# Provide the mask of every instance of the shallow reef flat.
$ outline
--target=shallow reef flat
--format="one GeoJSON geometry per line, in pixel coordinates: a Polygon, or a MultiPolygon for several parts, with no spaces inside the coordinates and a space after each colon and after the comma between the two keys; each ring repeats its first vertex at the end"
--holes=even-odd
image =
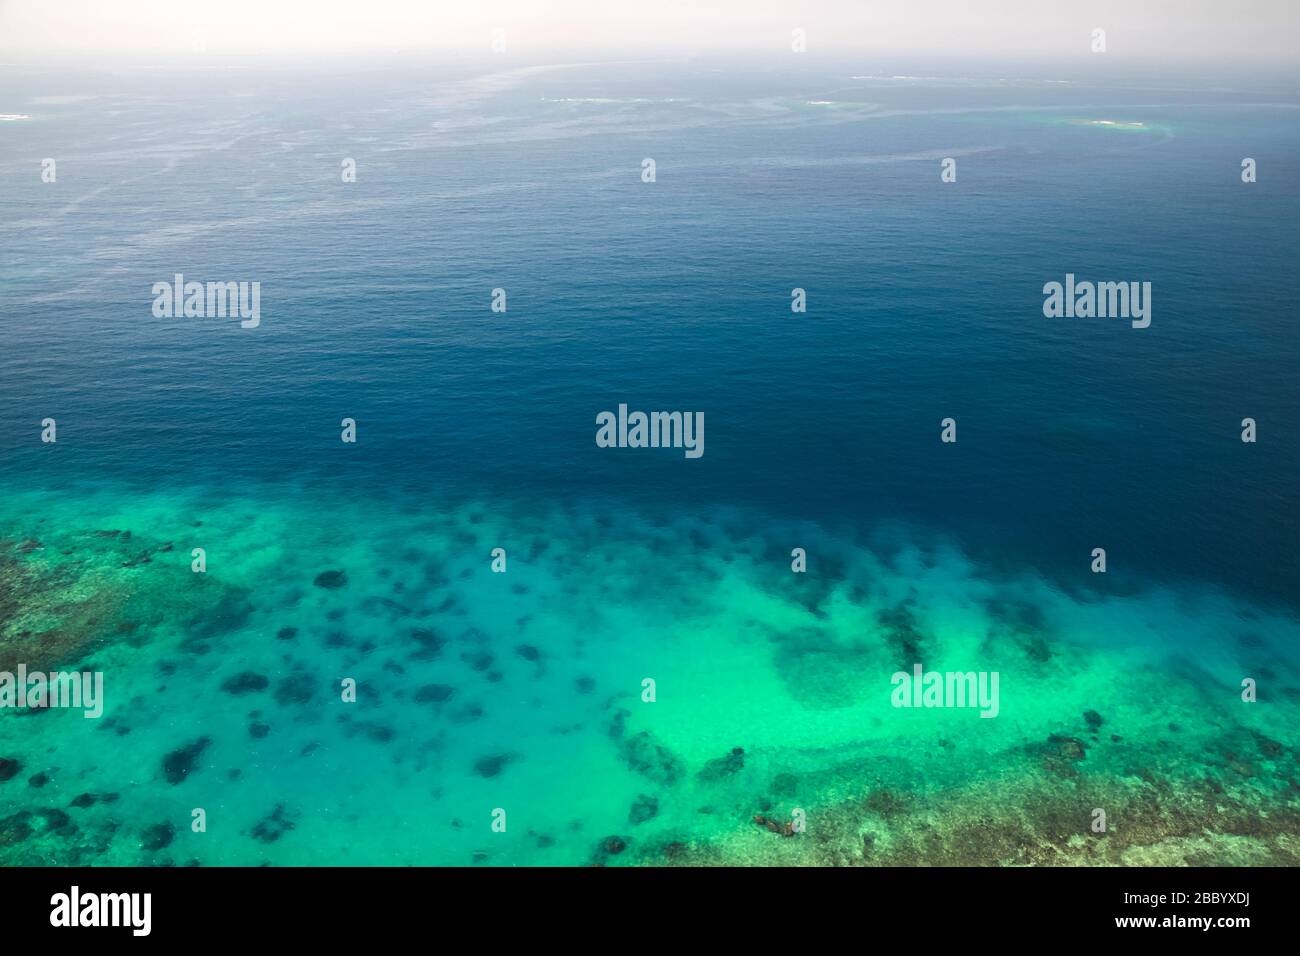
{"type": "Polygon", "coordinates": [[[392,864],[515,865],[1001,865],[1296,864],[1300,851],[1300,627],[1291,608],[1254,605],[1203,582],[1118,583],[1112,594],[1081,558],[1079,581],[1045,580],[1007,558],[990,571],[938,533],[900,525],[835,530],[733,508],[690,517],[629,508],[625,501],[438,501],[402,494],[349,500],[303,486],[152,491],[106,487],[8,492],[0,505],[0,667],[103,671],[106,709],[98,720],[74,710],[0,710],[0,863],[125,865],[392,864]],[[894,707],[893,677],[921,663],[927,671],[999,673],[996,717],[972,707],[894,707]],[[792,572],[792,548],[806,549],[807,572],[792,572]],[[1258,701],[1242,701],[1243,678],[1257,682],[1258,701]],[[505,549],[506,572],[493,573],[493,548],[505,549]],[[194,548],[203,548],[206,571],[193,572],[194,548]]]}

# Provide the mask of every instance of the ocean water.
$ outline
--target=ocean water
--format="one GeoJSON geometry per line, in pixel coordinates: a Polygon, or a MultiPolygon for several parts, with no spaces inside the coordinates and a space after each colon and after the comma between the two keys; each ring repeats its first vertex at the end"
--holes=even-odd
{"type": "Polygon", "coordinates": [[[925,69],[686,62],[673,64],[237,66],[209,71],[2,69],[0,134],[0,667],[102,671],[106,711],[0,710],[0,863],[39,864],[803,865],[1288,863],[1300,857],[1299,389],[1290,295],[1300,209],[1300,135],[1294,77],[1078,75],[1039,64],[1012,74],[950,64],[925,69]],[[619,407],[703,411],[706,451],[597,448],[595,415],[619,407]],[[1152,322],[1043,318],[1043,287],[1066,277],[1152,283],[1152,322]],[[151,287],[174,277],[262,283],[258,328],[227,318],[155,319],[151,287]],[[893,673],[927,668],[999,673],[999,712],[892,707],[893,673]],[[793,838],[754,822],[803,820],[793,838]],[[1258,182],[1241,182],[1242,157],[1258,161],[1258,182]],[[790,312],[793,288],[807,290],[807,313],[790,312]],[[1240,441],[1244,417],[1257,419],[1258,442],[1240,441]],[[958,442],[939,441],[944,418],[957,420],[958,442]],[[356,419],[357,442],[340,441],[341,419],[356,419]],[[942,159],[956,159],[957,182],[940,182],[942,159]],[[44,418],[57,420],[57,443],[40,441],[44,418]]]}

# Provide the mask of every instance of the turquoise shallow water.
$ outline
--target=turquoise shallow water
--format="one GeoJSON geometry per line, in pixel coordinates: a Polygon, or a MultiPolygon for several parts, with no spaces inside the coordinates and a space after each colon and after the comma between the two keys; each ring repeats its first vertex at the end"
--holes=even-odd
{"type": "MultiPolygon", "coordinates": [[[[854,539],[729,508],[708,520],[499,500],[433,508],[390,499],[294,501],[266,488],[253,505],[222,503],[220,491],[142,497],[90,489],[80,494],[78,526],[38,515],[39,495],[12,499],[4,517],[25,541],[41,542],[23,561],[34,568],[49,562],[79,576],[65,591],[89,602],[91,579],[127,603],[113,608],[121,634],[84,622],[84,667],[105,671],[109,706],[98,721],[67,711],[5,714],[7,749],[25,765],[5,793],[32,814],[32,835],[8,848],[12,862],[393,863],[578,864],[603,859],[602,841],[621,836],[629,860],[709,862],[838,862],[860,858],[861,832],[846,835],[840,815],[867,802],[851,825],[874,839],[873,853],[921,862],[937,852],[911,830],[957,794],[952,826],[1005,788],[985,817],[1022,812],[1027,793],[1074,809],[1081,833],[1096,802],[1128,825],[1154,773],[1185,786],[1171,817],[1221,777],[1222,827],[1240,827],[1229,806],[1284,815],[1295,781],[1291,733],[1300,680],[1285,658],[1297,637],[1296,621],[1202,589],[1153,590],[1136,597],[1071,598],[1040,578],[988,575],[943,539],[901,527],[854,539]],[[1000,715],[986,721],[971,710],[901,710],[890,707],[890,675],[917,655],[933,670],[997,669],[1001,676],[1000,715]],[[816,827],[835,822],[834,838],[788,844],[751,824],[752,814],[802,809],[816,827]],[[39,814],[89,793],[96,803],[72,810],[72,833],[44,834],[39,814]],[[165,758],[205,740],[186,775],[169,784],[165,758]],[[785,551],[795,541],[810,553],[809,577],[791,575],[785,551]],[[188,547],[214,541],[202,581],[189,570],[188,547]],[[1271,688],[1255,706],[1237,699],[1241,674],[1271,688]],[[170,845],[150,850],[145,830],[175,822],[170,845]],[[312,583],[324,571],[344,570],[347,584],[329,589],[312,583]],[[206,834],[184,828],[195,806],[209,814],[206,834]],[[506,547],[507,572],[493,574],[488,553],[506,547]],[[342,702],[342,678],[358,681],[358,701],[342,702]],[[490,829],[497,808],[506,811],[506,833],[490,829]],[[644,678],[655,680],[655,702],[641,699],[644,678]],[[23,781],[39,772],[51,779],[39,788],[23,781]]],[[[1277,858],[1278,846],[1245,840],[1245,849],[1215,847],[1220,859],[1277,858]]],[[[21,621],[58,620],[68,596],[49,593],[21,621]]],[[[991,862],[988,845],[958,845],[959,862],[991,862]]],[[[1108,862],[1141,860],[1144,847],[1123,847],[1108,862]]]]}
{"type": "Polygon", "coordinates": [[[0,127],[5,295],[0,305],[0,664],[101,669],[108,703],[99,721],[71,712],[0,712],[0,860],[8,864],[800,864],[1295,863],[1297,674],[1295,347],[1279,286],[1294,240],[1295,98],[1262,77],[1240,91],[1083,76],[902,81],[861,69],[785,73],[726,69],[593,68],[172,77],[7,74],[0,111],[32,115],[0,127]],[[1154,282],[1152,328],[1044,320],[1040,287],[1069,273],[1154,282]],[[149,286],[176,273],[263,282],[263,325],[154,319],[149,286]],[[594,415],[619,404],[705,411],[706,454],[597,449],[594,415]],[[1000,713],[891,707],[891,675],[920,661],[927,669],[999,672],[1000,713]],[[754,821],[795,819],[808,827],[792,839],[754,821]],[[1242,154],[1268,171],[1247,188],[1237,175],[1242,154]],[[33,175],[44,155],[60,157],[57,184],[33,175]],[[1261,421],[1258,444],[1238,440],[1245,415],[1261,421]],[[958,183],[939,184],[939,160],[957,158],[958,183]],[[808,289],[809,313],[789,313],[792,287],[808,289]],[[957,445],[937,440],[946,415],[959,419],[957,445]],[[339,182],[340,158],[358,158],[358,182],[339,182]],[[338,441],[342,417],[359,421],[355,446],[338,441]],[[38,441],[43,417],[58,419],[58,443],[38,441]],[[492,288],[509,290],[509,312],[488,310],[492,288]],[[1088,571],[1096,546],[1108,549],[1107,575],[1088,571]],[[657,158],[658,182],[639,181],[643,157],[657,158]],[[808,572],[791,572],[794,547],[807,549],[808,572]],[[1258,682],[1259,701],[1241,701],[1242,679],[1258,682]]]}

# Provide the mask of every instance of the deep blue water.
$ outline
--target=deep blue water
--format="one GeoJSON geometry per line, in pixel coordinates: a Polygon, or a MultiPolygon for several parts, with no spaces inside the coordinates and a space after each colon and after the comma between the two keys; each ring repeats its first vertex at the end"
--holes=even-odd
{"type": "Polygon", "coordinates": [[[408,498],[462,490],[486,499],[591,500],[705,515],[722,503],[854,529],[894,519],[937,528],[989,561],[1077,579],[1093,547],[1107,547],[1112,591],[1188,577],[1287,601],[1296,597],[1300,396],[1293,300],[1300,164],[1295,85],[1266,78],[1060,76],[1048,65],[1009,79],[953,69],[945,81],[903,79],[859,63],[801,72],[681,63],[484,74],[486,67],[101,74],[5,72],[0,109],[32,118],[0,124],[0,482],[31,488],[81,481],[156,486],[277,482],[408,498]],[[626,401],[634,408],[704,411],[706,455],[598,450],[594,415],[626,401]],[[1155,308],[1150,329],[1099,319],[1044,319],[1041,286],[1070,272],[1089,279],[1151,281],[1155,308]],[[173,276],[262,282],[262,327],[245,331],[229,319],[155,320],[149,287],[173,276]],[[59,420],[57,449],[37,441],[44,416],[59,420]],[[359,421],[358,446],[338,441],[343,416],[359,421]],[[958,444],[939,442],[939,421],[958,419],[958,444]],[[1241,157],[1259,161],[1259,182],[1240,183],[1241,157]],[[958,182],[940,183],[939,160],[957,157],[958,182]],[[1259,420],[1258,444],[1238,440],[1244,416],[1259,420]],[[790,313],[790,289],[808,290],[808,314],[790,313]],[[40,183],[40,159],[57,158],[58,183],[40,183]],[[340,183],[341,158],[358,160],[358,182],[340,183]],[[507,314],[488,310],[493,287],[508,290],[507,314]],[[642,158],[657,160],[657,183],[640,182],[642,158]],[[1140,131],[1088,125],[1102,119],[1146,124],[1140,131]]]}

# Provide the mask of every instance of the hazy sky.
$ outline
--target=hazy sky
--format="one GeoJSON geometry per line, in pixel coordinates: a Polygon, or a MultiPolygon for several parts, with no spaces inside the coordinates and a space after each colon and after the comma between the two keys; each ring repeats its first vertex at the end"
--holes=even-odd
{"type": "Polygon", "coordinates": [[[533,59],[576,53],[634,54],[788,52],[794,27],[805,29],[809,54],[952,54],[964,57],[1023,55],[1056,57],[1088,54],[1092,29],[1105,28],[1109,54],[1129,60],[1300,60],[1300,0],[711,0],[292,0],[0,0],[0,52],[23,55],[85,51],[190,54],[197,40],[211,53],[424,50],[488,53],[494,28],[504,29],[507,54],[533,59]]]}

